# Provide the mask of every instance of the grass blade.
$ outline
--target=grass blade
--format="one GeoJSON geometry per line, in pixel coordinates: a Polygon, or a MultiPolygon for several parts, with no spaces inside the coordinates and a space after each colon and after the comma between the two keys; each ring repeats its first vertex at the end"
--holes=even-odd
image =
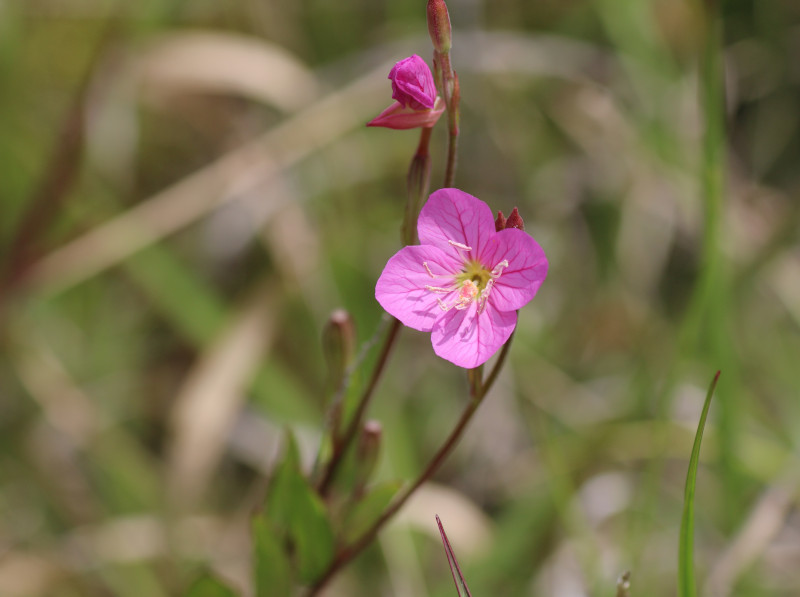
{"type": "Polygon", "coordinates": [[[453,578],[459,597],[472,597],[468,588],[457,561],[440,519],[436,514],[436,519],[446,554],[453,578]]]}
{"type": "Polygon", "coordinates": [[[696,597],[696,587],[693,562],[694,512],[694,500],[697,470],[703,433],[712,397],[720,375],[718,370],[709,387],[699,422],[690,459],[686,483],[682,518],[680,532],[678,561],[679,583],[679,597],[696,597]]]}

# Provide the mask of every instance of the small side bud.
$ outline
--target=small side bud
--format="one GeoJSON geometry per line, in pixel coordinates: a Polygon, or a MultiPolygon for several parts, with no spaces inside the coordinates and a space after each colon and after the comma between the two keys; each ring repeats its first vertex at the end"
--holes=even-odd
{"type": "Polygon", "coordinates": [[[451,47],[451,27],[449,13],[446,4],[444,0],[428,0],[427,5],[427,21],[429,33],[435,50],[443,54],[449,53],[451,47]]]}
{"type": "Polygon", "coordinates": [[[356,449],[356,492],[361,493],[371,477],[377,464],[380,450],[382,434],[382,427],[379,421],[372,420],[368,420],[364,424],[357,442],[356,449]]]}
{"type": "Polygon", "coordinates": [[[355,356],[357,343],[355,326],[351,316],[346,310],[338,309],[332,313],[323,330],[322,337],[323,351],[328,367],[330,388],[333,393],[342,383],[348,367],[355,356]]]}
{"type": "Polygon", "coordinates": [[[524,230],[524,224],[523,220],[519,214],[518,209],[515,207],[512,212],[506,220],[504,228],[515,228],[520,230],[524,230]]]}
{"type": "Polygon", "coordinates": [[[498,214],[495,223],[496,232],[503,230],[506,226],[506,219],[503,214],[502,211],[498,210],[498,214]]]}

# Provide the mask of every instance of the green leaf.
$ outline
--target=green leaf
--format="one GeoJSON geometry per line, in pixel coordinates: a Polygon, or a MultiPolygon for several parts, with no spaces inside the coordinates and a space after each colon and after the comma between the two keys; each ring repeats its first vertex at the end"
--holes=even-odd
{"type": "Polygon", "coordinates": [[[292,528],[292,536],[297,550],[296,554],[297,558],[299,575],[304,582],[311,582],[324,572],[334,555],[334,537],[331,525],[327,517],[324,503],[301,477],[302,484],[298,485],[296,508],[292,528]]]}
{"type": "Polygon", "coordinates": [[[252,527],[254,550],[254,569],[256,593],[256,597],[278,597],[291,594],[292,583],[290,562],[278,535],[271,526],[264,513],[253,518],[252,527]]]}
{"type": "Polygon", "coordinates": [[[310,582],[316,579],[325,569],[334,556],[334,534],[323,502],[300,471],[299,454],[294,438],[290,433],[287,437],[287,445],[283,461],[277,468],[270,485],[267,501],[267,516],[281,536],[287,540],[292,551],[300,580],[304,582],[310,582]]]}
{"type": "Polygon", "coordinates": [[[705,425],[713,394],[719,378],[720,372],[718,371],[709,387],[699,422],[689,463],[686,484],[680,533],[678,562],[679,572],[679,597],[696,597],[696,584],[694,575],[693,556],[694,516],[694,500],[696,480],[701,443],[705,425]]]}
{"type": "Polygon", "coordinates": [[[195,581],[188,590],[183,597],[236,597],[237,593],[211,574],[206,574],[195,581]]]}
{"type": "Polygon", "coordinates": [[[400,488],[402,483],[398,481],[391,481],[377,484],[360,500],[351,508],[345,517],[343,532],[343,536],[346,543],[353,542],[372,526],[389,504],[400,488]]]}
{"type": "Polygon", "coordinates": [[[293,516],[296,479],[300,476],[299,453],[293,433],[287,431],[283,460],[277,465],[270,482],[267,498],[267,510],[269,518],[279,531],[285,534],[289,534],[293,516]]]}

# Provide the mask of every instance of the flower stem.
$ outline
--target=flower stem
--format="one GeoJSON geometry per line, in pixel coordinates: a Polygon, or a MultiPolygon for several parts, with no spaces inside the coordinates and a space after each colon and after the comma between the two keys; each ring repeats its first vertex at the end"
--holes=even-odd
{"type": "Polygon", "coordinates": [[[503,346],[494,367],[486,378],[482,385],[482,391],[484,395],[490,390],[497,378],[504,364],[514,337],[516,328],[511,334],[506,342],[503,346]]]}
{"type": "Polygon", "coordinates": [[[307,596],[311,597],[316,595],[339,570],[363,551],[374,539],[380,530],[400,509],[421,485],[425,483],[437,470],[458,442],[464,430],[482,401],[482,394],[471,397],[456,425],[450,434],[423,471],[416,480],[399,494],[367,531],[353,543],[340,550],[326,571],[312,587],[307,596]]]}
{"type": "Polygon", "coordinates": [[[463,433],[497,377],[505,361],[513,336],[511,336],[504,346],[493,369],[485,381],[481,381],[482,373],[482,366],[467,371],[470,388],[470,398],[454,428],[414,482],[401,491],[368,530],[363,533],[356,541],[340,550],[327,569],[311,588],[307,597],[313,597],[323,588],[338,571],[358,555],[373,541],[380,530],[402,507],[417,490],[434,475],[461,439],[463,433]]]}
{"type": "Polygon", "coordinates": [[[381,350],[367,385],[359,400],[357,407],[351,418],[345,431],[339,440],[334,441],[332,456],[325,469],[317,488],[320,495],[324,496],[328,491],[338,468],[348,447],[357,435],[369,403],[380,378],[386,366],[388,359],[401,327],[399,320],[393,318],[384,340],[381,350]]]}
{"type": "Polygon", "coordinates": [[[416,223],[421,206],[428,193],[430,178],[430,171],[431,165],[429,151],[432,127],[422,127],[418,147],[410,165],[407,177],[407,198],[406,211],[402,228],[402,241],[404,246],[416,244],[416,223]]]}
{"type": "Polygon", "coordinates": [[[440,74],[443,95],[447,109],[449,134],[446,167],[443,187],[448,188],[454,186],[459,129],[459,118],[460,88],[457,75],[452,69],[449,52],[443,53],[435,52],[435,65],[440,74]]]}
{"type": "MultiPolygon", "coordinates": [[[[326,495],[348,448],[357,436],[362,425],[365,414],[379,380],[386,366],[392,348],[398,335],[401,325],[399,321],[393,318],[368,383],[342,436],[333,435],[333,452],[317,487],[318,491],[322,497],[326,495]]],[[[430,160],[429,149],[432,127],[426,127],[421,130],[420,139],[414,156],[410,165],[407,177],[407,205],[401,234],[403,245],[410,245],[416,243],[416,222],[421,204],[428,193],[430,177],[430,160]]],[[[336,408],[341,408],[340,403],[336,408]]]]}

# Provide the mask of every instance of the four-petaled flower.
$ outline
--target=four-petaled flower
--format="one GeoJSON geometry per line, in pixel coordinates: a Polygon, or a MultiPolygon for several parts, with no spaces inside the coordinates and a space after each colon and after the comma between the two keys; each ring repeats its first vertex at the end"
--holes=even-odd
{"type": "Polygon", "coordinates": [[[385,310],[409,327],[432,334],[434,353],[461,367],[474,368],[484,363],[508,340],[517,322],[517,311],[534,297],[547,274],[548,264],[544,251],[531,236],[519,229],[511,228],[496,231],[493,215],[486,203],[458,189],[448,188],[432,193],[417,219],[420,245],[404,247],[389,260],[376,285],[376,298],[385,310]]]}
{"type": "Polygon", "coordinates": [[[396,101],[366,125],[398,129],[408,129],[420,127],[433,127],[445,109],[444,101],[437,96],[433,76],[426,62],[419,56],[415,54],[396,63],[389,73],[393,91],[392,98],[396,101]]]}

